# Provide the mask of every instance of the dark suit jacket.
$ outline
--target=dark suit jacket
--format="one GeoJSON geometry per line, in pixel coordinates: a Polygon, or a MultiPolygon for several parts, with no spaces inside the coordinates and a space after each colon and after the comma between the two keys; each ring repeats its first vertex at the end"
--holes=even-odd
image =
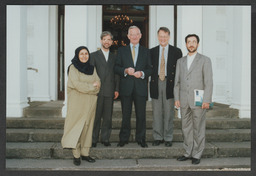
{"type": "Polygon", "coordinates": [[[115,72],[120,75],[120,96],[131,96],[133,92],[134,88],[136,94],[142,96],[148,96],[148,78],[151,74],[152,72],[150,56],[150,50],[140,45],[139,46],[139,51],[137,60],[136,67],[134,65],[132,57],[130,45],[128,45],[124,47],[120,47],[118,50],[117,58],[116,59],[115,72]],[[136,71],[143,71],[145,75],[144,79],[139,78],[135,78],[134,76],[127,75],[125,78],[124,74],[124,70],[129,67],[135,68],[135,72],[136,71]]]}
{"type": "MultiPolygon", "coordinates": [[[[166,97],[167,99],[174,98],[173,92],[175,77],[176,63],[178,59],[182,57],[182,53],[180,49],[173,46],[169,45],[168,55],[167,62],[167,74],[166,81],[167,79],[166,88],[166,97]]],[[[151,57],[151,61],[153,69],[152,76],[151,74],[150,89],[150,97],[156,99],[158,99],[158,79],[159,81],[158,68],[160,63],[159,62],[159,50],[160,46],[159,45],[155,47],[151,49],[150,48],[151,57]]]]}
{"type": "Polygon", "coordinates": [[[109,57],[107,62],[102,51],[100,50],[97,51],[92,53],[91,53],[90,57],[91,57],[90,61],[92,65],[94,65],[96,69],[98,75],[101,81],[101,86],[100,91],[98,95],[103,96],[110,97],[114,97],[114,91],[119,91],[119,76],[115,74],[114,73],[114,68],[116,56],[110,52],[109,53],[109,57]]]}

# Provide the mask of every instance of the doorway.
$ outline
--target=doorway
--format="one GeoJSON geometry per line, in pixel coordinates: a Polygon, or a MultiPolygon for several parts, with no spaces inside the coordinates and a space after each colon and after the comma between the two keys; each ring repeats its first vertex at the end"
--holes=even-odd
{"type": "Polygon", "coordinates": [[[65,10],[64,5],[59,5],[58,8],[58,92],[58,100],[64,100],[64,94],[65,96],[64,90],[65,92],[65,84],[64,77],[65,79],[64,58],[64,18],[65,10]]]}
{"type": "Polygon", "coordinates": [[[110,48],[111,52],[117,53],[117,49],[121,46],[125,46],[129,44],[129,40],[127,36],[128,28],[133,25],[135,25],[139,27],[141,31],[142,35],[140,42],[142,46],[148,47],[148,33],[149,33],[148,29],[149,6],[147,5],[143,6],[133,5],[103,5],[103,31],[109,31],[113,34],[114,38],[114,41],[112,47],[110,48]]]}

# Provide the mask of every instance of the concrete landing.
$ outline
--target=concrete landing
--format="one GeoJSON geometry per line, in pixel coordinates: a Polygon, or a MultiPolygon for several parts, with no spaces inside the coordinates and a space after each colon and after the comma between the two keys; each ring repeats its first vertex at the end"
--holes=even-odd
{"type": "Polygon", "coordinates": [[[75,166],[72,159],[6,159],[6,169],[9,170],[67,170],[96,171],[225,171],[250,171],[251,164],[250,159],[246,157],[242,158],[205,158],[201,159],[201,163],[198,165],[192,165],[190,160],[184,161],[182,162],[175,159],[125,159],[105,160],[107,159],[98,160],[94,163],[89,163],[85,161],[82,161],[80,166],[75,166]]]}

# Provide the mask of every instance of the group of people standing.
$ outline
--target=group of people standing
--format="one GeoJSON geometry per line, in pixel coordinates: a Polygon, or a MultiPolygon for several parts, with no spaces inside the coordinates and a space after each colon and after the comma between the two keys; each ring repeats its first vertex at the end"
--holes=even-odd
{"type": "Polygon", "coordinates": [[[150,84],[150,97],[152,98],[153,118],[153,146],[157,146],[163,143],[167,147],[171,147],[173,139],[173,129],[174,107],[181,109],[182,129],[184,140],[183,144],[185,151],[184,155],[176,159],[182,161],[192,159],[192,164],[199,164],[205,145],[205,114],[211,102],[213,83],[211,62],[209,58],[198,53],[197,49],[199,45],[199,37],[194,34],[190,34],[185,38],[188,54],[183,57],[180,49],[169,44],[170,36],[170,32],[168,28],[164,27],[160,27],[157,33],[159,42],[159,45],[151,49],[147,49],[139,44],[142,35],[140,29],[136,26],[131,26],[128,30],[127,36],[131,44],[119,48],[116,55],[110,52],[110,48],[113,42],[113,35],[107,31],[102,32],[101,37],[101,49],[91,54],[87,48],[83,46],[76,49],[75,54],[68,69],[67,100],[67,114],[64,127],[64,133],[61,141],[63,148],[67,148],[72,149],[74,158],[72,162],[76,165],[80,165],[81,159],[90,162],[95,162],[95,160],[89,156],[90,147],[96,147],[99,140],[99,132],[101,136],[100,142],[105,146],[111,146],[110,139],[112,124],[113,101],[119,96],[121,101],[122,113],[122,123],[117,146],[122,147],[128,143],[131,132],[131,121],[132,105],[134,102],[136,118],[136,130],[135,139],[139,146],[144,148],[148,146],[146,142],[146,103],[148,96],[148,79],[151,75],[150,84]],[[204,95],[202,107],[194,106],[194,89],[200,89],[204,90],[204,95]]]}

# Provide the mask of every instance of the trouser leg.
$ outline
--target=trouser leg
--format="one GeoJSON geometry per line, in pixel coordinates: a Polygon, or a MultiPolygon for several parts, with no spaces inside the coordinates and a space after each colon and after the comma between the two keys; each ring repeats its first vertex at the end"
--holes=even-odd
{"type": "Polygon", "coordinates": [[[94,123],[93,132],[92,141],[93,143],[97,143],[99,138],[100,127],[101,123],[101,118],[103,113],[103,109],[104,97],[102,96],[98,96],[96,111],[96,113],[94,123]]]}
{"type": "Polygon", "coordinates": [[[163,112],[164,114],[163,107],[163,101],[164,97],[163,95],[163,91],[166,91],[163,88],[163,80],[162,82],[159,78],[158,83],[158,99],[152,99],[153,117],[153,136],[154,140],[163,140],[164,138],[164,117],[163,112]]]}
{"type": "Polygon", "coordinates": [[[135,140],[138,141],[145,140],[146,136],[146,97],[137,95],[133,95],[134,97],[135,110],[136,116],[136,133],[135,140]]]}
{"type": "Polygon", "coordinates": [[[113,104],[113,98],[111,97],[104,97],[103,113],[102,117],[103,117],[102,127],[101,128],[101,140],[102,142],[106,142],[109,141],[110,135],[111,135],[112,125],[112,120],[113,104]]]}
{"type": "Polygon", "coordinates": [[[119,135],[119,137],[120,141],[127,142],[129,141],[129,139],[131,131],[131,120],[132,104],[132,96],[121,96],[122,115],[122,124],[121,129],[119,135]]]}
{"type": "Polygon", "coordinates": [[[74,157],[76,158],[80,158],[81,152],[81,147],[80,138],[77,144],[75,149],[74,147],[72,150],[72,152],[74,157]]]}
{"type": "Polygon", "coordinates": [[[152,99],[153,116],[153,136],[154,140],[163,140],[164,136],[163,135],[164,128],[163,127],[163,117],[162,104],[162,100],[159,95],[158,99],[152,99]]]}
{"type": "Polygon", "coordinates": [[[172,141],[173,139],[173,127],[174,111],[174,99],[172,98],[170,99],[164,99],[164,104],[163,102],[164,108],[163,107],[164,111],[164,140],[167,141],[172,141]]]}
{"type": "Polygon", "coordinates": [[[193,133],[194,139],[193,144],[192,157],[195,158],[200,159],[202,155],[203,151],[205,147],[205,132],[206,120],[205,116],[206,110],[204,109],[194,109],[192,110],[193,114],[193,133]]]}
{"type": "Polygon", "coordinates": [[[182,128],[183,140],[184,138],[183,146],[185,150],[185,152],[184,156],[189,157],[191,157],[193,146],[193,116],[191,108],[187,107],[183,108],[181,108],[181,114],[182,128]]]}

